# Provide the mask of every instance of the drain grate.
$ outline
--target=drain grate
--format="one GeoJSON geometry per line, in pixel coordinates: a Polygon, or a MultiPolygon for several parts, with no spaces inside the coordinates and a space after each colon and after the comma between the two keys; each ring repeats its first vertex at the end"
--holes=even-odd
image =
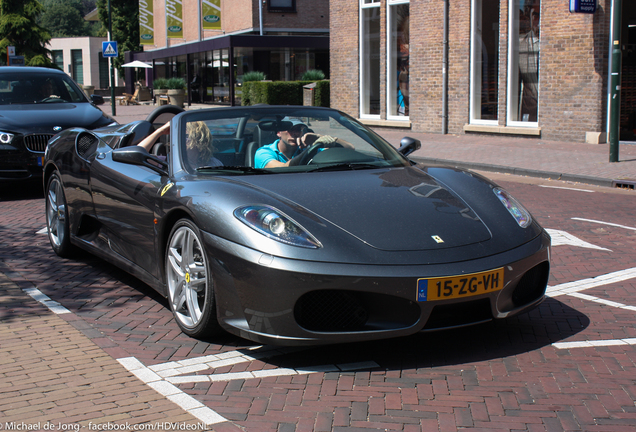
{"type": "Polygon", "coordinates": [[[624,189],[628,189],[635,190],[636,188],[636,180],[614,180],[613,183],[613,187],[624,189]]]}

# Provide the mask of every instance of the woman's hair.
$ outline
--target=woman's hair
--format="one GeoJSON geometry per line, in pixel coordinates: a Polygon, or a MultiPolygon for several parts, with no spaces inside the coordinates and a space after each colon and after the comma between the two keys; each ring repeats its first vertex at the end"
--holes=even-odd
{"type": "Polygon", "coordinates": [[[207,163],[212,157],[216,149],[214,147],[212,143],[212,136],[210,131],[206,124],[201,121],[189,122],[186,125],[186,149],[196,149],[198,152],[198,162],[203,163],[207,163]]]}

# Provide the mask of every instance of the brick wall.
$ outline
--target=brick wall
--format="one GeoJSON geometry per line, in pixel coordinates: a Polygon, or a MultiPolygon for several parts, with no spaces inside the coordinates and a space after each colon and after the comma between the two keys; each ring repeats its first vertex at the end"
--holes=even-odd
{"type": "MultiPolygon", "coordinates": [[[[585,142],[586,132],[602,132],[605,127],[609,32],[611,0],[599,0],[596,15],[570,14],[567,0],[541,0],[541,36],[539,76],[539,124],[542,139],[585,142]]],[[[410,117],[413,131],[438,133],[442,131],[443,0],[410,0],[410,117]]],[[[332,106],[359,118],[358,64],[359,6],[356,0],[330,0],[332,106]]],[[[469,121],[470,74],[470,0],[450,0],[448,92],[448,133],[462,134],[469,121]]],[[[508,0],[500,0],[499,84],[498,89],[499,104],[498,119],[499,126],[506,126],[508,58],[508,0]]],[[[386,67],[386,36],[383,32],[381,53],[383,72],[386,67]]],[[[386,91],[383,87],[381,118],[386,119],[386,91]]],[[[386,0],[382,0],[382,29],[386,31],[386,0]]],[[[386,83],[385,71],[380,82],[386,83]]]]}
{"type": "Polygon", "coordinates": [[[358,22],[358,16],[359,10],[357,1],[331,0],[329,5],[330,23],[330,65],[331,87],[331,106],[341,110],[355,117],[359,117],[359,76],[358,71],[359,67],[358,22]]]}

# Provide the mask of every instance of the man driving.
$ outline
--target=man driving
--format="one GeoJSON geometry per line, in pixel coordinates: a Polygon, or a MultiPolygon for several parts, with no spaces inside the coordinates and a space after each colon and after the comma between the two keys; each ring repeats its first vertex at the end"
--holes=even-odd
{"type": "Polygon", "coordinates": [[[320,143],[324,148],[328,148],[336,146],[354,147],[349,143],[327,135],[322,136],[309,131],[308,127],[302,121],[292,118],[286,118],[282,121],[292,122],[292,127],[285,131],[278,131],[277,135],[279,139],[268,145],[263,146],[256,151],[254,160],[255,168],[273,168],[297,165],[301,159],[300,154],[307,148],[315,143],[320,143]]]}

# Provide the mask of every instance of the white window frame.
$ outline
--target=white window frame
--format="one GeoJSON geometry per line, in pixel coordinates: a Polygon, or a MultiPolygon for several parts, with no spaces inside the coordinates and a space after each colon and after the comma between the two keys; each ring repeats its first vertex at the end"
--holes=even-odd
{"type": "Polygon", "coordinates": [[[498,125],[498,120],[485,120],[480,118],[476,118],[476,110],[479,109],[481,113],[482,71],[477,69],[477,65],[481,64],[482,48],[478,43],[481,39],[483,25],[481,12],[483,7],[483,0],[471,0],[471,30],[470,73],[470,104],[469,108],[470,124],[493,125],[498,125]]]}
{"type": "Polygon", "coordinates": [[[365,41],[364,28],[364,13],[365,9],[380,8],[380,0],[360,0],[359,21],[359,73],[359,110],[361,119],[380,119],[380,114],[368,114],[370,107],[366,106],[368,98],[364,97],[368,91],[367,87],[368,75],[369,71],[365,66],[365,58],[364,54],[365,50],[364,41],[365,41]]]}
{"type": "MultiPolygon", "coordinates": [[[[529,122],[511,120],[514,116],[515,111],[513,109],[514,104],[519,105],[518,90],[519,92],[518,83],[512,80],[518,80],[519,54],[519,0],[509,0],[509,15],[508,19],[509,23],[508,42],[508,74],[506,108],[506,125],[512,127],[517,127],[538,128],[538,121],[540,117],[540,112],[537,106],[537,122],[529,122]],[[513,100],[516,96],[517,100],[513,100]]],[[[538,86],[538,98],[540,98],[540,80],[538,86]]],[[[539,57],[542,55],[539,50],[539,57]]],[[[540,65],[539,67],[539,77],[540,75],[540,65]]],[[[543,1],[540,5],[543,6],[543,1]]]]}
{"type": "Polygon", "coordinates": [[[391,36],[393,31],[391,6],[406,4],[410,4],[410,0],[387,0],[387,28],[386,35],[387,39],[386,43],[387,49],[386,65],[387,69],[386,74],[387,79],[386,84],[386,104],[387,120],[404,121],[406,122],[410,120],[408,116],[391,115],[393,105],[397,104],[396,95],[397,72],[393,66],[395,63],[395,57],[397,57],[397,53],[395,53],[395,47],[391,42],[391,36]]]}

